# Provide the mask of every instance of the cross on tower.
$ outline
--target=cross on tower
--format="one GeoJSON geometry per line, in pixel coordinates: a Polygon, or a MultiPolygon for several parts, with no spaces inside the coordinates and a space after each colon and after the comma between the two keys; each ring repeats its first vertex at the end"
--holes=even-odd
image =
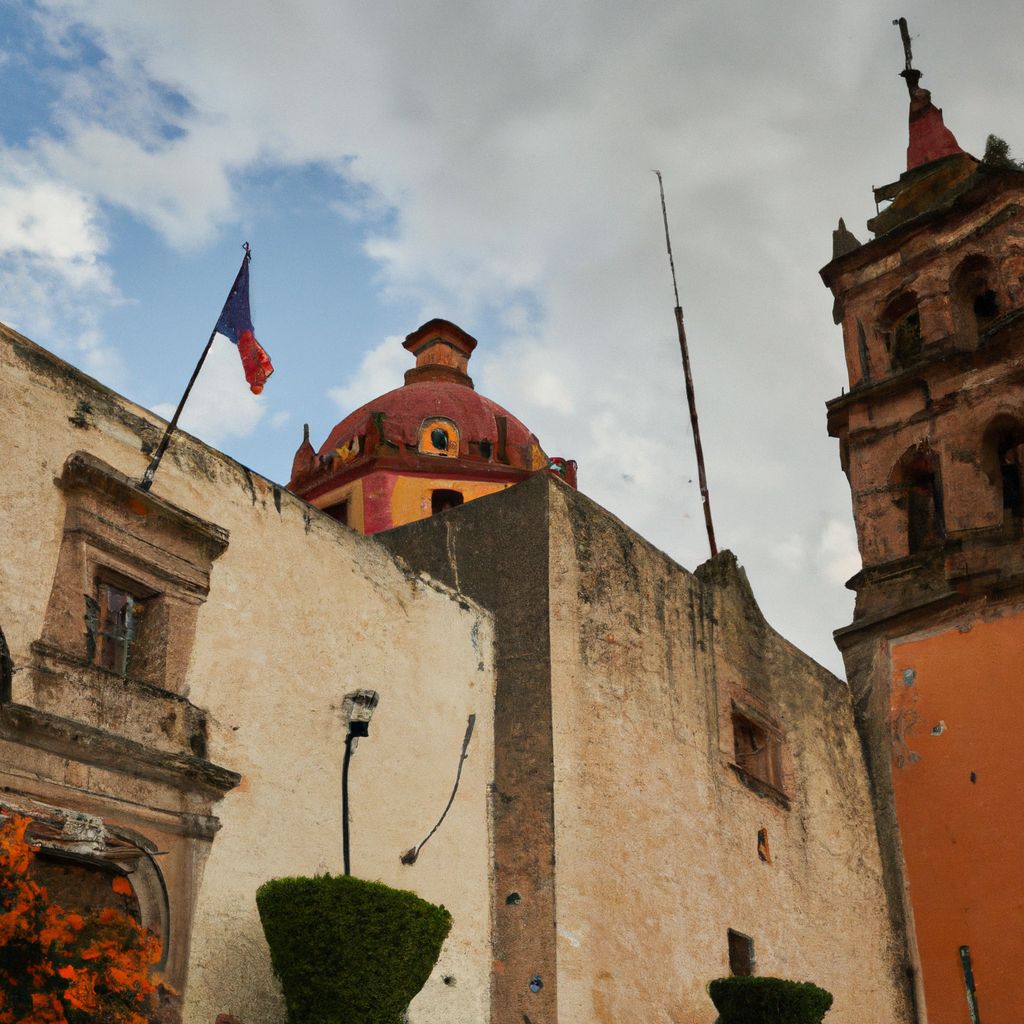
{"type": "Polygon", "coordinates": [[[912,67],[912,59],[911,39],[906,18],[902,17],[893,20],[893,24],[899,26],[905,57],[905,68],[900,74],[907,82],[908,90],[912,95],[920,80],[922,73],[912,67]]]}

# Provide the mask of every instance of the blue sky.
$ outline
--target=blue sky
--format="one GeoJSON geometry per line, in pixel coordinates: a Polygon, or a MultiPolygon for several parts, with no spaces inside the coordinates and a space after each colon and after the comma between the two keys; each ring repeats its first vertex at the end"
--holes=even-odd
{"type": "MultiPolygon", "coordinates": [[[[317,445],[346,411],[399,384],[409,359],[397,340],[434,315],[456,320],[481,341],[470,368],[479,387],[535,429],[547,451],[580,461],[580,488],[690,568],[706,557],[653,166],[664,171],[719,540],[739,554],[770,622],[811,654],[841,672],[830,631],[848,622],[853,603],[841,583],[858,568],[846,484],[824,425],[824,402],[845,384],[841,337],[816,271],[830,258],[831,231],[839,215],[864,240],[872,187],[895,179],[904,165],[906,105],[899,37],[887,5],[708,3],[507,0],[501,4],[448,0],[362,4],[354,0],[140,4],[135,0],[0,2],[0,318],[134,400],[165,413],[172,408],[221,308],[247,240],[252,244],[252,317],[277,371],[259,400],[248,394],[233,348],[216,349],[184,420],[187,428],[259,472],[284,482],[306,421],[317,445]]],[[[1024,152],[1022,8],[1007,2],[976,9],[907,3],[918,65],[963,147],[978,154],[991,130],[1024,152]]]]}

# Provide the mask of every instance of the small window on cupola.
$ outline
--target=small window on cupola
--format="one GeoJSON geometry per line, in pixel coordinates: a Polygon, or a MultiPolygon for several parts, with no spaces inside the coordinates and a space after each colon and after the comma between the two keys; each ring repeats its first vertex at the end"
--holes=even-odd
{"type": "Polygon", "coordinates": [[[450,420],[439,418],[433,418],[424,421],[420,427],[418,453],[450,458],[458,458],[460,439],[458,428],[450,420]]]}

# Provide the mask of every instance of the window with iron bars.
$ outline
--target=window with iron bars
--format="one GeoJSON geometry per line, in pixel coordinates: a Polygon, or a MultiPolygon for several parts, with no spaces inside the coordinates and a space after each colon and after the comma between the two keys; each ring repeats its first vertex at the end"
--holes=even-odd
{"type": "Polygon", "coordinates": [[[86,623],[89,659],[93,664],[126,677],[131,664],[132,650],[138,639],[141,621],[146,609],[146,602],[124,589],[114,584],[100,580],[97,584],[96,598],[86,595],[86,623]]]}

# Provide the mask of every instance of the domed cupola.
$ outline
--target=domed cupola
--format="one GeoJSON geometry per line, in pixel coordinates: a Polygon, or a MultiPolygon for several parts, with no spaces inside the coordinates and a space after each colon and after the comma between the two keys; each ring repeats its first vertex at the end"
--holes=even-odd
{"type": "Polygon", "coordinates": [[[539,470],[555,471],[575,487],[575,462],[547,458],[534,434],[502,407],[475,391],[467,366],[478,341],[453,323],[435,318],[406,337],[403,346],[416,357],[416,365],[405,372],[405,384],[356,410],[335,426],[318,452],[312,448],[307,432],[293,462],[290,490],[347,525],[368,534],[411,522],[507,487],[539,470]]]}

